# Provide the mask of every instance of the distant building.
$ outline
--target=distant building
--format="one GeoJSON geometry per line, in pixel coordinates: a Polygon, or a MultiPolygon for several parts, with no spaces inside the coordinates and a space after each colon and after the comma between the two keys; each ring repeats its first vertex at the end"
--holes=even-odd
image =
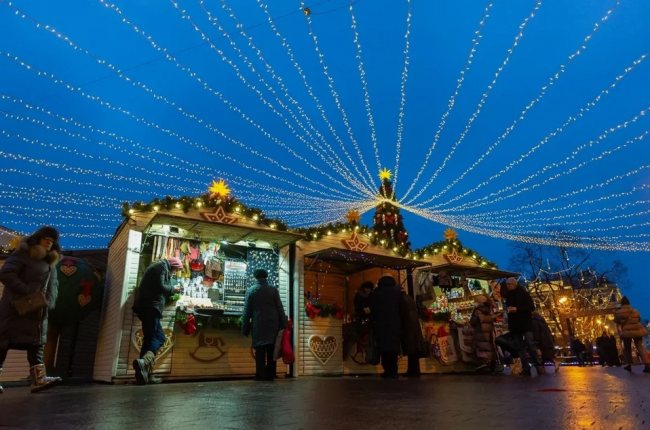
{"type": "Polygon", "coordinates": [[[0,226],[0,253],[5,253],[9,252],[9,246],[12,240],[17,237],[22,236],[17,232],[3,226],[0,226]]]}

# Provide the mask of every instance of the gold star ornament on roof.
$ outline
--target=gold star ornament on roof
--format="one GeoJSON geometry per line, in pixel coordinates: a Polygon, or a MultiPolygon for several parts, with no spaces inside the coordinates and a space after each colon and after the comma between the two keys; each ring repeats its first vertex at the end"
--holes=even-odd
{"type": "Polygon", "coordinates": [[[457,239],[457,233],[454,229],[450,228],[447,228],[444,233],[444,237],[446,240],[451,242],[452,241],[457,239]]]}
{"type": "Polygon", "coordinates": [[[463,261],[463,257],[457,253],[456,249],[454,248],[452,252],[450,254],[446,254],[445,256],[448,261],[453,264],[459,264],[463,261]]]}
{"type": "Polygon", "coordinates": [[[358,223],[360,219],[360,215],[359,211],[355,210],[351,210],[347,212],[346,216],[347,222],[351,224],[354,223],[358,223]]]}
{"type": "Polygon", "coordinates": [[[379,174],[379,178],[382,180],[390,180],[392,176],[392,172],[388,169],[384,168],[385,169],[380,170],[379,174]]]}
{"type": "Polygon", "coordinates": [[[368,247],[368,243],[361,242],[361,241],[358,236],[356,230],[352,235],[351,239],[347,240],[343,240],[343,242],[347,249],[348,249],[355,252],[362,252],[368,247]]]}
{"type": "Polygon", "coordinates": [[[228,186],[222,178],[218,181],[212,181],[212,184],[209,190],[213,198],[220,197],[225,197],[229,195],[231,191],[228,186]]]}

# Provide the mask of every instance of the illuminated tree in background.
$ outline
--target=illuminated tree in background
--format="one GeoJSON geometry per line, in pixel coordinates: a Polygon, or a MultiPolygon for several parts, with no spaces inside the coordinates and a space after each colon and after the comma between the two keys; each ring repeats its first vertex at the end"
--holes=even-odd
{"type": "Polygon", "coordinates": [[[382,184],[378,193],[381,203],[377,205],[373,221],[373,231],[372,242],[387,247],[410,250],[410,243],[408,239],[408,233],[404,227],[403,218],[398,207],[391,202],[397,202],[393,189],[391,179],[392,173],[387,169],[382,169],[379,174],[382,184]]]}

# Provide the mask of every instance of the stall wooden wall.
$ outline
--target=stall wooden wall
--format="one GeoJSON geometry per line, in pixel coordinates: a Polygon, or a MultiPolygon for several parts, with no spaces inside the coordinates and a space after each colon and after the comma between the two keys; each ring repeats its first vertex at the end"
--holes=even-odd
{"type": "MultiPolygon", "coordinates": [[[[27,360],[27,356],[25,351],[20,351],[10,350],[4,363],[2,375],[0,375],[0,381],[14,381],[29,379],[29,366],[27,360]]],[[[1,297],[5,286],[0,282],[0,297],[1,297]]],[[[0,262],[0,269],[4,264],[5,260],[3,258],[0,262]]]]}

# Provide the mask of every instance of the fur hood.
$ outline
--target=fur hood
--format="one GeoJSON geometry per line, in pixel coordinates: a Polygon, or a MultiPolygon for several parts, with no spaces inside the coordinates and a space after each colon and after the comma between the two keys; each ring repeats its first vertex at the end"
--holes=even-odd
{"type": "Polygon", "coordinates": [[[20,253],[28,254],[31,259],[36,260],[45,260],[49,264],[53,266],[57,264],[60,258],[57,244],[53,244],[52,250],[48,253],[41,245],[34,245],[30,246],[27,242],[27,238],[24,238],[20,243],[18,247],[15,252],[20,253]]]}

